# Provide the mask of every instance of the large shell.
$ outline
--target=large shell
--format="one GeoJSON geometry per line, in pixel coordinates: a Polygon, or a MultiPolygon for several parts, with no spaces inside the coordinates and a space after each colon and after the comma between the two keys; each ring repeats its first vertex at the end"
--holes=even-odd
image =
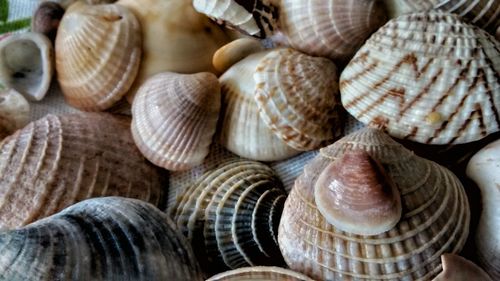
{"type": "Polygon", "coordinates": [[[30,107],[28,101],[19,93],[13,89],[6,89],[0,87],[0,140],[1,140],[8,135],[14,132],[14,131],[23,127],[29,122],[29,113],[30,107]]]}
{"type": "Polygon", "coordinates": [[[441,256],[443,271],[431,281],[468,281],[472,280],[479,281],[492,281],[490,277],[479,267],[470,261],[457,255],[451,254],[444,254],[441,256]]]}
{"type": "Polygon", "coordinates": [[[220,88],[219,81],[214,74],[205,72],[196,74],[184,74],[166,73],[158,74],[147,80],[145,84],[141,87],[133,103],[132,114],[133,114],[132,131],[135,142],[145,157],[155,164],[169,170],[185,170],[201,163],[208,153],[212,138],[215,132],[221,103],[220,88]]]}
{"type": "Polygon", "coordinates": [[[133,83],[138,71],[141,60],[141,32],[139,23],[135,16],[124,7],[113,4],[107,5],[91,6],[80,3],[74,3],[65,13],[60,23],[56,39],[56,65],[58,80],[66,100],[70,105],[84,110],[95,111],[108,109],[121,99],[127,92],[133,83]]]}
{"type": "MultiPolygon", "coordinates": [[[[466,195],[460,182],[451,172],[435,163],[416,156],[383,133],[373,129],[366,128],[347,136],[328,147],[320,150],[320,154],[304,168],[303,174],[297,179],[285,205],[280,224],[278,240],[284,258],[291,269],[319,280],[429,280],[441,271],[440,255],[444,253],[458,253],[467,239],[470,217],[470,212],[466,195]],[[340,230],[328,222],[318,209],[314,198],[314,189],[320,175],[326,167],[346,153],[358,150],[366,151],[372,158],[380,163],[399,190],[403,210],[401,219],[394,228],[378,235],[358,235],[340,230]]],[[[350,177],[349,173],[345,173],[343,177],[350,177]]]]}
{"type": "Polygon", "coordinates": [[[467,167],[467,176],[474,180],[481,190],[482,204],[482,211],[475,239],[477,248],[477,254],[479,263],[494,280],[500,280],[500,210],[499,206],[500,198],[500,139],[485,147],[473,156],[467,167]]]}
{"type": "Polygon", "coordinates": [[[141,199],[162,207],[165,200],[159,171],[145,160],[135,146],[130,133],[129,120],[106,114],[93,114],[92,113],[56,116],[50,115],[32,123],[0,143],[0,228],[10,228],[22,226],[52,214],[70,205],[88,198],[114,195],[141,199]]]}
{"type": "Polygon", "coordinates": [[[500,70],[500,44],[488,34],[476,27],[464,23],[455,15],[438,12],[407,14],[391,21],[375,33],[359,51],[342,73],[340,84],[342,103],[351,114],[363,123],[383,128],[393,136],[423,143],[438,144],[454,144],[474,141],[500,130],[500,82],[498,74],[500,70]]]}
{"type": "Polygon", "coordinates": [[[206,173],[198,180],[187,188],[182,195],[178,197],[175,206],[171,209],[171,214],[182,232],[186,235],[193,246],[200,262],[207,272],[216,273],[232,268],[257,265],[282,265],[282,258],[277,243],[277,229],[286,195],[284,189],[272,170],[263,164],[257,162],[242,160],[231,160],[206,173]]]}
{"type": "Polygon", "coordinates": [[[203,280],[202,276],[192,250],[169,218],[154,206],[137,200],[114,197],[87,200],[72,206],[53,216],[19,229],[0,233],[0,246],[2,253],[0,260],[0,279],[5,280],[91,280],[95,281],[116,280],[142,281],[161,280],[203,280]]]}
{"type": "Polygon", "coordinates": [[[304,275],[295,272],[290,270],[278,267],[262,266],[258,266],[254,267],[249,267],[241,268],[221,273],[211,277],[206,281],[249,281],[253,280],[262,281],[313,281],[313,280],[304,275]]]}

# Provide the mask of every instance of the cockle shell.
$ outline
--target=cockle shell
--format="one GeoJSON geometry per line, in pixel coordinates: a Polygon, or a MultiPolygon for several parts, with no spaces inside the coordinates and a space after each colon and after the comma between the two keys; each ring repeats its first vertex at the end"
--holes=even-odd
{"type": "Polygon", "coordinates": [[[170,170],[185,170],[201,163],[208,153],[212,138],[215,132],[221,103],[220,86],[217,77],[211,73],[205,72],[196,74],[187,74],[165,73],[158,74],[147,80],[145,84],[140,88],[133,104],[132,113],[133,117],[132,126],[132,134],[139,149],[147,159],[157,165],[170,170]]]}
{"type": "Polygon", "coordinates": [[[65,11],[62,6],[55,2],[48,1],[46,2],[41,2],[35,11],[31,23],[31,31],[41,33],[45,35],[53,42],[54,42],[59,24],[63,16],[65,11]]]}
{"type": "Polygon", "coordinates": [[[477,250],[478,262],[487,273],[491,276],[493,280],[500,280],[500,209],[498,205],[500,201],[500,140],[497,140],[482,149],[474,155],[468,164],[466,172],[468,177],[472,179],[481,190],[482,204],[483,207],[476,234],[475,233],[477,250]]]}
{"type": "Polygon", "coordinates": [[[451,254],[445,254],[441,256],[443,271],[431,281],[468,281],[472,280],[479,281],[492,281],[490,277],[479,267],[473,263],[460,256],[451,254]]]}
{"type": "Polygon", "coordinates": [[[27,99],[39,101],[44,97],[49,89],[54,70],[53,62],[54,52],[50,40],[45,36],[41,34],[32,32],[25,32],[11,35],[0,41],[0,83],[8,88],[12,88],[24,95],[27,99]]]}
{"type": "Polygon", "coordinates": [[[179,196],[174,206],[171,210],[171,214],[180,229],[188,238],[196,252],[199,262],[207,272],[215,273],[244,266],[263,265],[282,265],[282,259],[277,242],[277,229],[286,195],[281,183],[271,169],[265,165],[257,162],[236,159],[225,162],[214,169],[206,173],[179,196]]]}
{"type": "MultiPolygon", "coordinates": [[[[292,270],[303,273],[315,279],[324,280],[429,280],[441,271],[440,255],[444,253],[458,253],[467,239],[470,217],[470,212],[466,195],[460,181],[451,172],[435,163],[418,157],[383,133],[374,129],[366,128],[347,136],[328,147],[321,149],[319,155],[305,167],[302,175],[296,180],[295,185],[287,199],[280,223],[278,241],[285,260],[292,270]],[[380,163],[399,191],[401,197],[402,211],[401,219],[392,229],[377,235],[359,235],[341,230],[329,223],[318,209],[315,196],[315,188],[320,176],[328,166],[348,153],[361,150],[365,151],[376,161],[380,163]]],[[[338,179],[360,176],[347,171],[338,175],[338,179]]]]}
{"type": "Polygon", "coordinates": [[[115,4],[92,6],[80,3],[76,3],[68,8],[60,23],[56,39],[56,61],[57,77],[66,100],[69,104],[80,109],[90,111],[100,111],[108,109],[121,99],[127,92],[133,83],[138,71],[141,60],[141,32],[139,23],[135,16],[125,8],[115,4]]]}
{"type": "Polygon", "coordinates": [[[23,127],[29,122],[29,113],[30,107],[28,101],[19,93],[13,89],[6,89],[0,87],[0,141],[6,136],[23,127]]]}
{"type": "Polygon", "coordinates": [[[253,280],[266,281],[314,281],[306,276],[290,270],[278,267],[264,266],[257,266],[255,267],[249,267],[241,268],[221,273],[211,277],[206,281],[249,281],[253,280]]]}
{"type": "Polygon", "coordinates": [[[500,44],[488,34],[476,27],[464,23],[455,15],[438,12],[429,12],[404,15],[392,20],[376,32],[359,51],[341,74],[340,85],[342,102],[347,111],[363,123],[385,129],[392,136],[430,144],[454,144],[472,142],[500,130],[500,82],[498,74],[500,70],[500,44]]]}
{"type": "Polygon", "coordinates": [[[152,205],[138,200],[115,197],[107,197],[87,200],[72,206],[55,215],[19,229],[0,232],[0,247],[2,251],[0,258],[0,279],[12,281],[23,280],[91,280],[95,281],[120,280],[138,281],[165,280],[204,280],[194,256],[193,251],[168,217],[152,205]]]}
{"type": "Polygon", "coordinates": [[[115,117],[107,114],[88,113],[57,116],[50,115],[31,123],[23,129],[8,137],[0,145],[0,228],[12,228],[22,226],[52,214],[70,205],[88,198],[114,195],[142,199],[163,208],[166,199],[162,185],[160,171],[145,160],[135,146],[130,133],[130,123],[128,119],[115,117]]]}

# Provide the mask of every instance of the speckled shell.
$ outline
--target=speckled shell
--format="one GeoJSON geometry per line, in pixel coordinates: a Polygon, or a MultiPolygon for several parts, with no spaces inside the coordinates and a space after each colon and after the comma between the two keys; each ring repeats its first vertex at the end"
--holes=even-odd
{"type": "Polygon", "coordinates": [[[266,281],[313,281],[313,280],[304,275],[295,272],[290,270],[278,267],[260,266],[254,267],[247,267],[233,270],[221,273],[211,277],[206,281],[249,281],[253,280],[266,281]]]}
{"type": "Polygon", "coordinates": [[[175,205],[171,210],[171,215],[181,231],[186,235],[194,248],[201,265],[207,272],[214,273],[245,266],[264,265],[279,265],[284,264],[277,244],[277,229],[286,195],[281,183],[271,169],[265,165],[257,162],[235,159],[226,162],[206,173],[179,196],[175,205]]]}
{"type": "Polygon", "coordinates": [[[187,74],[165,73],[158,74],[147,80],[145,84],[141,87],[133,103],[132,112],[133,117],[132,124],[132,133],[135,143],[146,158],[155,164],[169,170],[185,170],[201,163],[208,153],[212,138],[215,132],[221,103],[220,88],[219,81],[214,74],[206,72],[195,74],[187,74]]]}
{"type": "Polygon", "coordinates": [[[147,201],[161,207],[166,203],[159,170],[145,160],[135,146],[130,133],[130,123],[128,119],[115,117],[107,114],[88,113],[57,116],[50,115],[31,123],[23,129],[8,137],[0,145],[0,228],[12,228],[22,226],[55,213],[68,206],[88,198],[114,195],[135,198],[147,201]]]}
{"type": "Polygon", "coordinates": [[[286,262],[292,270],[303,273],[315,279],[324,280],[429,280],[441,271],[440,255],[444,253],[458,253],[467,239],[470,219],[470,212],[466,195],[460,181],[451,172],[435,163],[418,157],[383,133],[374,129],[366,128],[347,136],[328,147],[320,150],[320,154],[304,168],[303,174],[296,180],[295,185],[286,201],[278,233],[279,245],[286,262]],[[314,186],[324,168],[347,152],[354,150],[364,150],[382,165],[399,189],[403,211],[401,219],[395,227],[379,235],[365,236],[341,231],[326,221],[317,208],[314,197],[314,186]]]}
{"type": "Polygon", "coordinates": [[[0,88],[0,141],[6,136],[23,127],[29,122],[29,113],[30,107],[28,101],[19,93],[13,89],[5,89],[0,88]]]}
{"type": "Polygon", "coordinates": [[[441,256],[443,271],[431,281],[468,281],[472,280],[479,281],[493,281],[480,267],[468,260],[460,256],[452,254],[444,254],[441,256]]]}
{"type": "Polygon", "coordinates": [[[472,142],[500,130],[500,82],[498,74],[500,70],[500,44],[491,36],[477,27],[464,23],[455,15],[438,12],[407,14],[391,21],[376,32],[358,52],[342,73],[340,84],[342,103],[348,112],[363,123],[385,129],[392,136],[430,144],[455,144],[472,142]]]}
{"type": "Polygon", "coordinates": [[[60,23],[55,43],[56,49],[56,61],[57,77],[66,101],[71,105],[82,110],[93,111],[100,111],[108,109],[121,99],[127,92],[133,83],[138,71],[141,60],[141,32],[138,20],[128,9],[115,4],[92,6],[80,3],[76,3],[68,8],[60,23]]]}
{"type": "Polygon", "coordinates": [[[70,207],[55,215],[17,230],[0,232],[0,246],[2,253],[0,264],[1,279],[13,281],[24,280],[91,280],[97,281],[118,280],[124,281],[179,280],[204,280],[192,250],[170,219],[153,205],[137,200],[114,197],[85,200],[70,207]]]}

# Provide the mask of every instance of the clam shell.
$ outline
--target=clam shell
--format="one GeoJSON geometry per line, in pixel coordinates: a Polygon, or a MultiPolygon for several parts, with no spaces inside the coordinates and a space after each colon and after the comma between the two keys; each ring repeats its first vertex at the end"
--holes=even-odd
{"type": "Polygon", "coordinates": [[[31,22],[31,31],[41,33],[45,35],[53,42],[54,42],[57,32],[58,27],[61,20],[65,11],[63,7],[55,2],[48,1],[46,2],[42,2],[36,9],[31,22]]]}
{"type": "Polygon", "coordinates": [[[255,267],[249,267],[241,268],[221,273],[211,277],[206,281],[239,281],[262,280],[285,281],[313,281],[313,280],[304,275],[295,272],[290,270],[277,267],[261,266],[255,267]]]}
{"type": "Polygon", "coordinates": [[[30,107],[28,101],[19,93],[13,89],[0,89],[0,140],[17,130],[25,126],[29,121],[29,113],[30,107]]]}
{"type": "Polygon", "coordinates": [[[445,254],[441,256],[443,271],[431,281],[467,281],[471,280],[484,281],[492,281],[492,279],[479,267],[470,261],[464,258],[457,255],[449,254],[445,254]]]}
{"type": "Polygon", "coordinates": [[[100,111],[108,109],[121,99],[127,92],[133,83],[138,71],[141,60],[141,32],[139,23],[135,16],[125,8],[116,4],[93,6],[78,3],[71,6],[64,15],[60,23],[56,39],[56,61],[57,77],[66,100],[69,104],[80,109],[90,111],[100,111]]]}
{"type": "Polygon", "coordinates": [[[141,87],[133,103],[132,113],[133,117],[132,126],[132,133],[135,143],[146,158],[155,164],[169,170],[185,170],[201,163],[208,153],[212,138],[215,132],[221,103],[220,86],[217,78],[214,74],[205,72],[196,74],[186,74],[164,73],[158,74],[147,80],[145,84],[141,87]]]}
{"type": "Polygon", "coordinates": [[[26,32],[12,35],[0,41],[0,83],[8,88],[12,88],[24,95],[27,99],[39,101],[45,96],[49,88],[54,70],[53,63],[53,48],[49,39],[42,34],[31,32],[26,32]]]}
{"type": "Polygon", "coordinates": [[[16,230],[0,232],[0,246],[2,253],[0,260],[0,270],[2,280],[131,280],[204,280],[192,250],[185,239],[177,230],[170,219],[152,205],[136,200],[117,197],[107,197],[84,201],[72,206],[53,216],[16,230]]]}
{"type": "Polygon", "coordinates": [[[342,103],[349,113],[362,122],[371,126],[383,128],[393,136],[423,143],[434,144],[454,144],[472,142],[500,130],[500,84],[498,76],[500,69],[500,44],[484,31],[463,22],[455,15],[438,12],[429,12],[404,15],[391,21],[376,32],[358,52],[342,73],[340,84],[342,103]]]}
{"type": "Polygon", "coordinates": [[[166,198],[162,185],[160,171],[146,161],[134,145],[130,131],[130,123],[128,119],[115,117],[107,114],[88,113],[58,116],[50,115],[31,123],[23,129],[8,137],[0,145],[0,228],[12,228],[22,226],[52,214],[70,205],[88,198],[114,195],[140,199],[162,207],[166,198]]]}
{"type": "MultiPolygon", "coordinates": [[[[460,182],[451,172],[435,163],[416,156],[383,133],[374,129],[366,128],[347,136],[328,147],[320,150],[320,154],[304,168],[303,174],[296,180],[295,185],[287,199],[280,223],[278,239],[281,251],[290,269],[303,273],[315,279],[326,280],[429,280],[441,271],[440,255],[444,253],[458,253],[467,239],[470,219],[470,211],[466,195],[460,182]],[[351,151],[365,150],[371,157],[380,163],[399,190],[403,212],[400,220],[392,229],[377,235],[358,235],[343,231],[328,222],[318,209],[314,195],[314,188],[320,175],[328,165],[351,151]]],[[[344,177],[350,177],[347,172],[344,177]]]]}

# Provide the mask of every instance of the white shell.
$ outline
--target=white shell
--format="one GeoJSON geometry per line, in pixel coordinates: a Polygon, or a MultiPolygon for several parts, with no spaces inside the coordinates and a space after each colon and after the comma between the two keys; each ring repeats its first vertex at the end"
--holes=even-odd
{"type": "Polygon", "coordinates": [[[25,126],[29,121],[29,113],[30,107],[28,101],[20,94],[16,91],[12,89],[0,89],[0,141],[4,137],[25,126]]]}

